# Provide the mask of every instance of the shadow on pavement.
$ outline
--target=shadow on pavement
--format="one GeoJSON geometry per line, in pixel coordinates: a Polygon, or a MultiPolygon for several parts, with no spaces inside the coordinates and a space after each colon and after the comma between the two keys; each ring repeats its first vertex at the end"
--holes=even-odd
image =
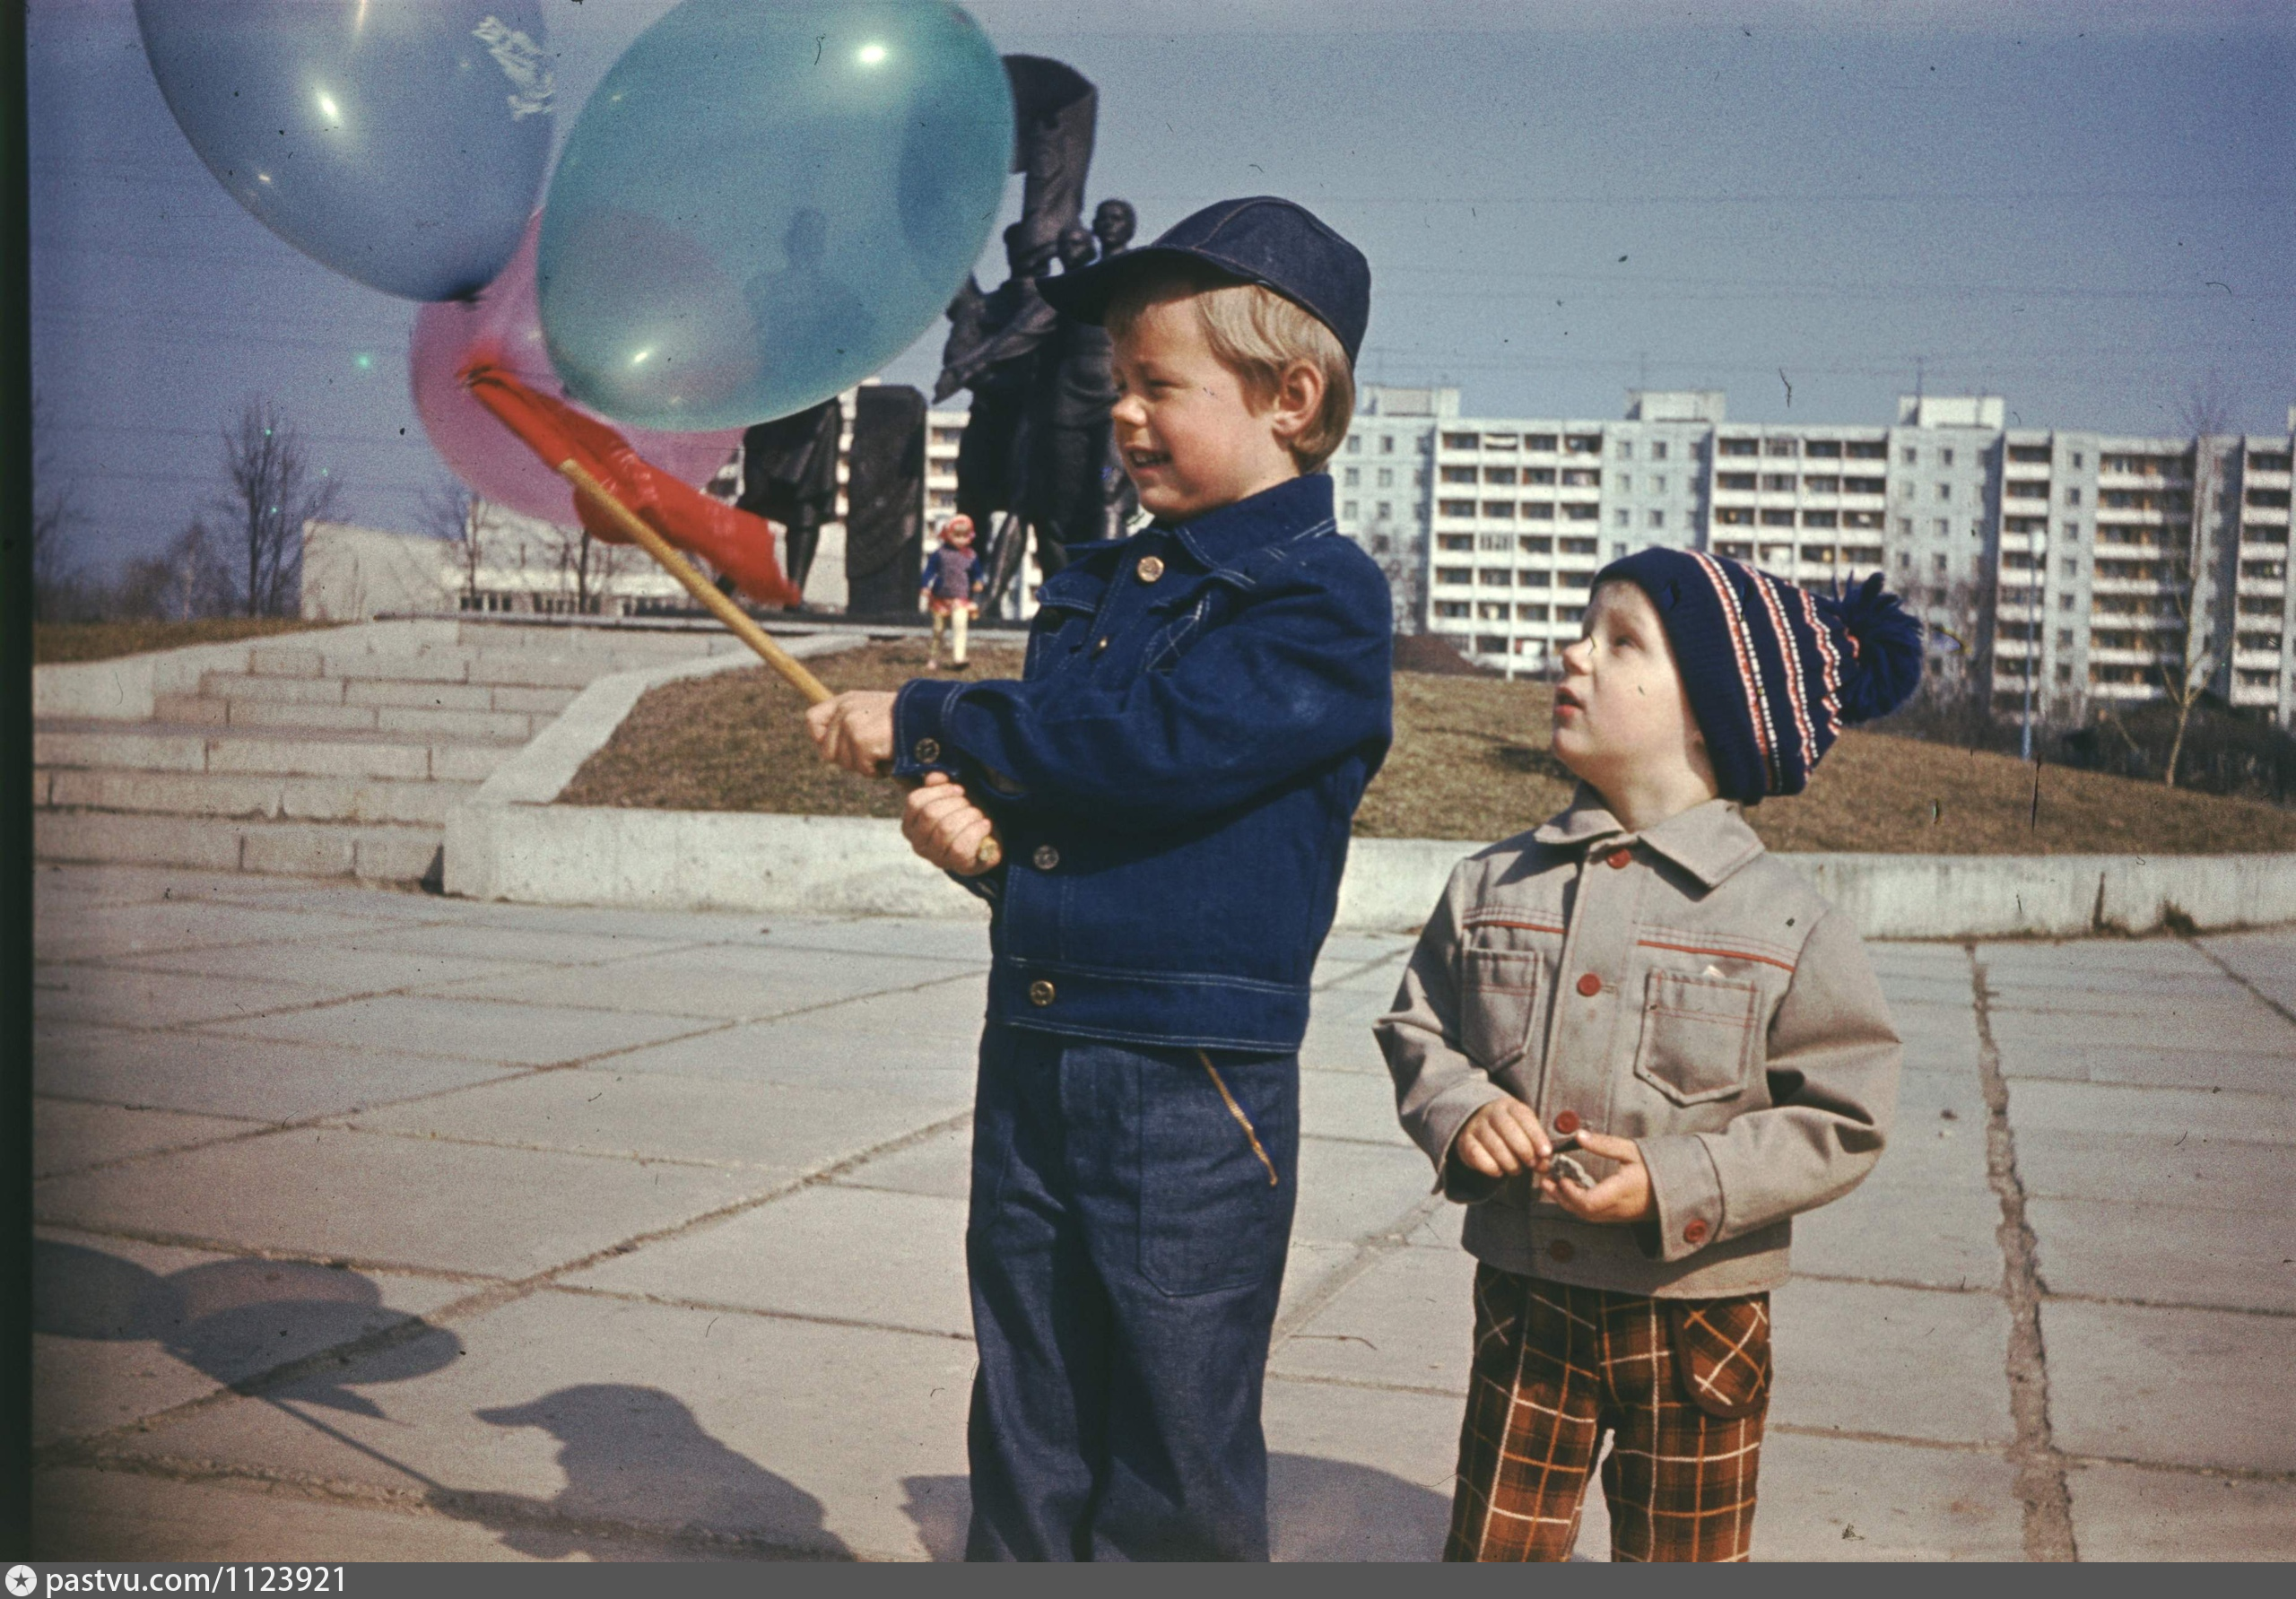
{"type": "MultiPolygon", "coordinates": [[[[1439,1559],[1451,1510],[1448,1479],[1439,1492],[1375,1467],[1312,1456],[1278,1453],[1270,1455],[1270,1513],[1274,1559],[1284,1561],[1431,1561],[1439,1559]]],[[[903,1478],[904,1508],[934,1560],[962,1560],[970,1507],[965,1479],[952,1475],[903,1478]]]]}
{"type": "Polygon", "coordinates": [[[387,1307],[375,1282],[348,1268],[242,1258],[205,1263],[164,1275],[95,1248],[40,1239],[34,1244],[34,1330],[54,1336],[103,1342],[156,1342],[169,1353],[223,1385],[242,1383],[277,1368],[392,1329],[389,1346],[360,1356],[354,1378],[311,1374],[297,1383],[298,1399],[350,1413],[379,1418],[380,1408],[350,1386],[406,1380],[440,1369],[463,1353],[456,1336],[387,1307]]]}
{"type": "Polygon", "coordinates": [[[728,1555],[850,1560],[848,1546],[824,1527],[824,1507],[819,1499],[728,1447],[708,1433],[681,1400],[659,1389],[620,1384],[587,1384],[562,1388],[526,1404],[477,1411],[476,1418],[496,1427],[536,1427],[556,1438],[567,1486],[548,1501],[499,1495],[457,1496],[440,1508],[494,1529],[507,1548],[553,1560],[581,1553],[600,1560],[660,1560],[662,1551],[632,1549],[627,1528],[642,1528],[657,1536],[684,1534],[728,1540],[728,1555]]]}

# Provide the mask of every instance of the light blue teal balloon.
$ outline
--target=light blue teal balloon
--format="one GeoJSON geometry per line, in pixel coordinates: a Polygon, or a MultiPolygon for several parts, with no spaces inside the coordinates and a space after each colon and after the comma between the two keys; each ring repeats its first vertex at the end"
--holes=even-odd
{"type": "Polygon", "coordinates": [[[135,0],[146,54],[167,103],[195,151],[237,200],[283,239],[326,265],[382,291],[420,301],[469,295],[492,280],[515,250],[543,184],[552,140],[552,79],[536,0],[135,0]]]}
{"type": "Polygon", "coordinates": [[[1013,109],[1004,65],[989,40],[959,6],[926,0],[687,0],[634,41],[586,104],[567,139],[544,204],[539,257],[540,314],[551,360],[570,395],[608,416],[642,427],[685,432],[770,420],[810,406],[877,371],[938,319],[978,256],[998,212],[1013,144],[1013,109]]]}

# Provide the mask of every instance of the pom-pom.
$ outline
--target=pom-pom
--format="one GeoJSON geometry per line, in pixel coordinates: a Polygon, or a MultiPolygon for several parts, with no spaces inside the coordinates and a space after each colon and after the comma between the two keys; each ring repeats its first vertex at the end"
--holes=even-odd
{"type": "Polygon", "coordinates": [[[1848,596],[1821,598],[1820,608],[1839,622],[1850,639],[1853,655],[1844,666],[1840,699],[1841,718],[1846,725],[1863,723],[1888,714],[1909,700],[1918,684],[1923,665],[1923,624],[1904,610],[1900,595],[1883,591],[1882,573],[1876,571],[1848,596]]]}

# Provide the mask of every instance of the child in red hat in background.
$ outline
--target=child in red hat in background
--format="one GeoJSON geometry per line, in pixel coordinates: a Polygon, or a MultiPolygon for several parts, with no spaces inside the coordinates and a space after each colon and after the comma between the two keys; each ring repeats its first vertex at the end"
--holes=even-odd
{"type": "Polygon", "coordinates": [[[954,623],[950,669],[962,671],[968,666],[968,625],[979,608],[973,597],[984,579],[982,562],[972,548],[976,531],[971,517],[960,512],[944,524],[940,533],[940,547],[927,557],[920,589],[927,597],[932,620],[933,665],[938,665],[944,633],[954,623]]]}

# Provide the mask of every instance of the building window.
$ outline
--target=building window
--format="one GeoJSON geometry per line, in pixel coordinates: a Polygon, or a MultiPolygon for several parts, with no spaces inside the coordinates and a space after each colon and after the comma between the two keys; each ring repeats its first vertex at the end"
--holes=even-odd
{"type": "Polygon", "coordinates": [[[1555,468],[1530,467],[1522,469],[1521,481],[1527,485],[1554,485],[1557,480],[1555,468]]]}
{"type": "Polygon", "coordinates": [[[1468,585],[1472,580],[1472,569],[1465,567],[1439,567],[1436,571],[1436,581],[1440,584],[1454,585],[1468,585]]]}
{"type": "Polygon", "coordinates": [[[1912,466],[1918,465],[1918,449],[1908,446],[1901,450],[1901,464],[1907,466],[1912,466]]]}
{"type": "Polygon", "coordinates": [[[1496,621],[1506,621],[1510,618],[1511,607],[1504,603],[1478,603],[1476,608],[1478,620],[1496,621]]]}
{"type": "Polygon", "coordinates": [[[1843,479],[1843,489],[1846,493],[1880,495],[1884,492],[1884,480],[1881,478],[1851,476],[1843,479]]]}
{"type": "Polygon", "coordinates": [[[1667,487],[1667,479],[1662,475],[1653,478],[1651,486],[1654,492],[1663,494],[1666,492],[1667,487]]]}
{"type": "Polygon", "coordinates": [[[1911,555],[1909,552],[1900,551],[1898,554],[1898,564],[1900,570],[1909,570],[1911,566],[1911,555]]]}
{"type": "Polygon", "coordinates": [[[1377,473],[1377,487],[1392,487],[1394,482],[1394,473],[1392,468],[1382,468],[1377,473]]]}
{"type": "Polygon", "coordinates": [[[1515,547],[1512,536],[1503,534],[1484,534],[1478,536],[1475,542],[1478,548],[1487,552],[1505,552],[1515,547]]]}
{"type": "Polygon", "coordinates": [[[1559,623],[1574,624],[1582,621],[1585,613],[1585,606],[1557,606],[1555,610],[1555,619],[1559,623]]]}
{"type": "Polygon", "coordinates": [[[1654,529],[1663,529],[1665,525],[1665,511],[1654,508],[1648,513],[1648,525],[1654,529]]]}
{"type": "Polygon", "coordinates": [[[1600,469],[1587,468],[1565,469],[1561,474],[1561,486],[1596,487],[1602,482],[1600,469]]]}
{"type": "Polygon", "coordinates": [[[1944,576],[1949,570],[1949,557],[1941,552],[1933,556],[1933,569],[1939,576],[1944,576]]]}
{"type": "Polygon", "coordinates": [[[2073,468],[2078,469],[2083,466],[2083,455],[2080,452],[2074,452],[2070,457],[2070,464],[2073,468]]]}
{"type": "Polygon", "coordinates": [[[1439,501],[1439,515],[1454,517],[1472,517],[1475,512],[1475,501],[1472,500],[1460,500],[1446,499],[1439,501]]]}
{"type": "Polygon", "coordinates": [[[1343,517],[1352,520],[1358,517],[1358,502],[1351,500],[1342,502],[1341,512],[1343,517]]]}
{"type": "Polygon", "coordinates": [[[1361,449],[1361,439],[1360,436],[1350,435],[1345,441],[1345,452],[1349,454],[1360,454],[1361,449]]]}
{"type": "Polygon", "coordinates": [[[1513,575],[1510,569],[1502,568],[1478,569],[1477,580],[1481,587],[1513,587],[1513,575]]]}
{"type": "Polygon", "coordinates": [[[1806,492],[1831,494],[1838,492],[1840,487],[1840,478],[1829,474],[1805,475],[1802,486],[1806,492]]]}
{"type": "Polygon", "coordinates": [[[1793,456],[1798,454],[1799,448],[1797,439],[1790,439],[1770,438],[1764,440],[1764,455],[1770,456],[1793,456]]]}
{"type": "Polygon", "coordinates": [[[1877,440],[1850,441],[1846,444],[1846,454],[1848,458],[1882,460],[1886,459],[1886,446],[1884,441],[1877,440]]]}
{"type": "Polygon", "coordinates": [[[1838,525],[1837,513],[1830,510],[1810,510],[1803,513],[1802,524],[1805,527],[1823,528],[1835,528],[1838,525]]]}
{"type": "Polygon", "coordinates": [[[1493,466],[1483,468],[1483,480],[1485,483],[1512,485],[1518,482],[1518,470],[1510,466],[1493,466]]]}
{"type": "Polygon", "coordinates": [[[2082,502],[2082,490],[2077,486],[2067,486],[2065,495],[2065,503],[2068,506],[2079,506],[2082,502]]]}
{"type": "Polygon", "coordinates": [[[1515,502],[1511,500],[1487,500],[1483,503],[1483,515],[1487,518],[1496,518],[1513,519],[1515,512],[1515,502]]]}
{"type": "Polygon", "coordinates": [[[1622,439],[1616,441],[1616,455],[1622,459],[1632,459],[1634,453],[1633,444],[1631,440],[1622,439]]]}
{"type": "Polygon", "coordinates": [[[1473,451],[1479,448],[1482,436],[1474,432],[1445,432],[1441,437],[1442,447],[1447,449],[1466,451],[1473,451]]]}
{"type": "Polygon", "coordinates": [[[1475,544],[1474,535],[1460,534],[1439,534],[1436,542],[1439,550],[1462,552],[1472,550],[1475,544]]]}
{"type": "Polygon", "coordinates": [[[1554,506],[1552,502],[1523,502],[1520,507],[1520,515],[1526,519],[1553,520],[1554,506]]]}
{"type": "Polygon", "coordinates": [[[1552,540],[1546,536],[1524,535],[1518,539],[1518,547],[1521,553],[1544,556],[1551,552],[1552,540]]]}
{"type": "Polygon", "coordinates": [[[1901,517],[1898,520],[1898,531],[1901,536],[1911,536],[1913,532],[1912,518],[1901,517]]]}
{"type": "Polygon", "coordinates": [[[1622,474],[1616,476],[1613,487],[1623,492],[1631,492],[1633,480],[1631,474],[1622,474]]]}
{"type": "Polygon", "coordinates": [[[1598,507],[1593,504],[1577,503],[1562,506],[1565,519],[1576,522],[1593,521],[1598,518],[1598,507]]]}
{"type": "Polygon", "coordinates": [[[1457,601],[1438,601],[1433,608],[1438,617],[1447,619],[1466,619],[1471,617],[1472,610],[1470,603],[1457,601]]]}
{"type": "Polygon", "coordinates": [[[1952,485],[1946,482],[1940,482],[1935,485],[1937,500],[1941,501],[1949,501],[1952,499],[1952,485]]]}
{"type": "Polygon", "coordinates": [[[1718,473],[1716,479],[1718,487],[1722,490],[1752,491],[1755,489],[1757,482],[1756,474],[1750,473],[1718,473]]]}
{"type": "Polygon", "coordinates": [[[1954,465],[1955,459],[1955,451],[1951,448],[1942,448],[1939,453],[1941,465],[1949,467],[1954,465]]]}
{"type": "Polygon", "coordinates": [[[1549,569],[1526,569],[1518,572],[1518,587],[1545,588],[1552,586],[1552,574],[1549,569]]]}
{"type": "Polygon", "coordinates": [[[2075,601],[2076,597],[2074,594],[2061,592],[2058,596],[2059,607],[2061,611],[2070,612],[2075,609],[2075,601]]]}
{"type": "Polygon", "coordinates": [[[1756,440],[1751,438],[1725,438],[1718,441],[1718,453],[1723,456],[1751,456],[1758,454],[1758,445],[1756,440]]]}
{"type": "Polygon", "coordinates": [[[1556,451],[1558,440],[1555,435],[1534,433],[1524,435],[1523,447],[1527,451],[1552,454],[1556,451]]]}
{"type": "Polygon", "coordinates": [[[1532,622],[1544,622],[1548,619],[1549,607],[1544,604],[1527,604],[1516,605],[1516,617],[1518,621],[1532,622]]]}
{"type": "Polygon", "coordinates": [[[2080,567],[2077,558],[2067,557],[2063,559],[2061,564],[2064,574],[2068,577],[2078,577],[2080,567]]]}
{"type": "Polygon", "coordinates": [[[1474,484],[1477,480],[1477,472],[1474,466],[1444,465],[1439,470],[1440,481],[1445,483],[1457,483],[1474,484]]]}
{"type": "Polygon", "coordinates": [[[1790,474],[1770,474],[1762,475],[1761,485],[1764,491],[1775,492],[1790,492],[1794,491],[1796,479],[1790,474]]]}
{"type": "Polygon", "coordinates": [[[1387,519],[1392,517],[1392,501],[1378,501],[1376,509],[1377,517],[1380,519],[1387,519]]]}
{"type": "Polygon", "coordinates": [[[1761,525],[1767,526],[1783,526],[1789,527],[1795,525],[1796,514],[1790,509],[1764,509],[1761,514],[1761,525]]]}
{"type": "Polygon", "coordinates": [[[1381,454],[1392,454],[1395,450],[1395,439],[1393,435],[1383,434],[1380,438],[1379,449],[1381,454]]]}
{"type": "Polygon", "coordinates": [[[1343,483],[1345,487],[1359,487],[1361,475],[1359,468],[1348,467],[1344,470],[1343,483]]]}
{"type": "Polygon", "coordinates": [[[1564,439],[1564,453],[1598,455],[1601,451],[1602,437],[1598,434],[1567,435],[1564,439]]]}
{"type": "Polygon", "coordinates": [[[1717,524],[1726,526],[1744,526],[1752,524],[1754,515],[1750,508],[1722,507],[1714,510],[1714,518],[1717,524]]]}
{"type": "Polygon", "coordinates": [[[1613,519],[1614,526],[1622,527],[1631,526],[1631,513],[1626,508],[1619,508],[1614,511],[1613,519]]]}
{"type": "Polygon", "coordinates": [[[1950,534],[1950,522],[1944,518],[1936,518],[1932,525],[1934,536],[1944,537],[1950,534]]]}
{"type": "Polygon", "coordinates": [[[1596,556],[1598,552],[1598,544],[1596,539],[1589,537],[1576,537],[1561,539],[1559,548],[1562,555],[1596,556]]]}
{"type": "Polygon", "coordinates": [[[1483,436],[1483,448],[1488,450],[1515,450],[1518,447],[1518,435],[1511,433],[1487,433],[1483,436]]]}
{"type": "Polygon", "coordinates": [[[1664,440],[1652,441],[1650,450],[1650,458],[1655,461],[1665,461],[1669,456],[1669,444],[1664,440]]]}
{"type": "Polygon", "coordinates": [[[1628,554],[1629,547],[1625,542],[1614,542],[1613,545],[1613,559],[1622,559],[1628,554]]]}

